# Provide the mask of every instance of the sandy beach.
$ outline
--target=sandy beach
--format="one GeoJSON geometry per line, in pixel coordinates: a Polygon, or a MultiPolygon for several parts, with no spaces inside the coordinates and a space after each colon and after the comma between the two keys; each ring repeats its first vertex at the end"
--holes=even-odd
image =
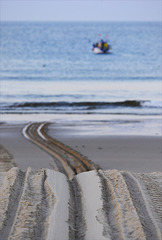
{"type": "MultiPolygon", "coordinates": [[[[133,135],[128,127],[125,134],[121,131],[107,131],[111,126],[104,127],[104,133],[99,135],[103,130],[103,122],[83,121],[69,118],[65,120],[58,118],[47,122],[34,119],[25,121],[21,116],[19,120],[11,121],[2,121],[0,125],[0,219],[0,240],[10,239],[14,240],[21,239],[51,239],[61,240],[66,239],[73,240],[130,239],[139,239],[160,240],[162,236],[161,228],[162,220],[162,205],[161,201],[162,195],[162,168],[161,159],[162,153],[160,132],[146,133],[146,126],[140,134],[133,135]]],[[[128,121],[129,128],[131,124],[138,126],[134,122],[128,121]]]]}
{"type": "Polygon", "coordinates": [[[118,125],[116,119],[113,121],[106,122],[96,118],[96,122],[90,118],[83,117],[77,120],[70,116],[59,116],[54,119],[50,116],[28,116],[19,115],[19,119],[15,117],[15,121],[12,121],[4,117],[0,125],[0,143],[12,156],[14,162],[20,169],[25,170],[29,167],[35,169],[44,168],[55,169],[55,162],[54,157],[47,153],[24,137],[22,132],[24,127],[30,122],[45,121],[47,118],[49,122],[48,129],[48,135],[55,139],[60,141],[76,150],[100,166],[102,170],[113,169],[137,172],[147,172],[162,171],[162,165],[161,161],[162,157],[162,143],[160,119],[157,119],[157,127],[152,125],[153,120],[148,121],[136,119],[123,119],[118,125]],[[140,129],[139,125],[144,127],[140,129]],[[122,131],[124,127],[126,131],[122,131]],[[85,121],[86,118],[89,119],[85,121]]]}

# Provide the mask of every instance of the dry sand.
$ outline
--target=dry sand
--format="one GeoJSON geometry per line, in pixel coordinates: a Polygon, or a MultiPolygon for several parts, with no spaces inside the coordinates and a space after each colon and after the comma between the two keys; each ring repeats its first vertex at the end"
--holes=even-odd
{"type": "Polygon", "coordinates": [[[5,174],[0,173],[1,178],[0,201],[0,240],[8,239],[13,240],[22,239],[26,239],[71,240],[79,240],[83,239],[88,240],[125,239],[136,240],[134,239],[145,240],[160,240],[162,237],[162,231],[161,227],[162,221],[162,202],[158,200],[162,198],[162,173],[140,174],[135,174],[128,172],[120,172],[116,170],[98,171],[95,170],[88,172],[81,173],[69,181],[64,174],[51,170],[44,169],[36,170],[28,169],[24,172],[17,168],[13,168],[5,174]]]}

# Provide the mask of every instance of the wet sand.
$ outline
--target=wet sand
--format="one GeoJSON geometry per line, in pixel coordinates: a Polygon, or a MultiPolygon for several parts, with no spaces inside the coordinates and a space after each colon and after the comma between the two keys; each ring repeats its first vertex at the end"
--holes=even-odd
{"type": "Polygon", "coordinates": [[[85,156],[92,160],[97,164],[104,170],[109,169],[113,169],[130,171],[137,172],[143,172],[162,171],[162,149],[161,145],[162,143],[160,138],[154,137],[141,137],[119,136],[108,136],[110,137],[102,136],[90,137],[85,139],[83,138],[65,138],[62,136],[55,136],[52,132],[50,136],[54,136],[64,143],[70,146],[81,153],[85,156]]]}
{"type": "Polygon", "coordinates": [[[67,145],[78,151],[93,161],[100,166],[103,170],[112,169],[123,170],[137,172],[145,172],[162,171],[162,138],[158,136],[153,136],[133,135],[135,136],[127,135],[109,135],[108,132],[101,135],[94,132],[92,127],[90,124],[83,128],[83,129],[69,124],[62,126],[62,127],[55,124],[50,124],[48,134],[53,137],[67,145]]]}
{"type": "MultiPolygon", "coordinates": [[[[99,133],[103,126],[94,126],[90,123],[83,125],[83,121],[79,126],[77,122],[70,121],[66,124],[59,123],[59,121],[52,121],[48,127],[48,134],[52,137],[71,147],[85,156],[100,166],[103,170],[112,169],[123,170],[137,172],[145,172],[162,171],[162,139],[160,136],[126,135],[118,134],[110,135],[108,131],[101,135],[99,133]]],[[[30,166],[34,169],[45,168],[53,169],[54,162],[54,158],[40,148],[23,137],[22,130],[27,123],[18,121],[13,123],[9,122],[5,122],[0,125],[0,143],[12,156],[15,163],[20,169],[25,170],[30,166]]]]}
{"type": "Polygon", "coordinates": [[[46,168],[53,169],[53,165],[54,161],[52,157],[44,151],[25,138],[22,133],[22,129],[25,127],[26,123],[21,123],[18,122],[14,123],[4,123],[0,125],[0,145],[4,147],[10,154],[12,157],[12,162],[18,167],[22,170],[26,170],[28,167],[32,167],[34,169],[46,168]]]}

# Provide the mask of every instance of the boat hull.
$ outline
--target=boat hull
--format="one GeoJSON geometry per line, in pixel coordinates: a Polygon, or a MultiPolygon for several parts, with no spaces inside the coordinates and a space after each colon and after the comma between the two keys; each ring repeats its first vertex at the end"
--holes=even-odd
{"type": "Polygon", "coordinates": [[[105,53],[104,52],[104,51],[97,47],[96,47],[92,49],[93,52],[99,54],[105,53]]]}
{"type": "Polygon", "coordinates": [[[104,54],[109,52],[109,49],[103,50],[97,47],[95,47],[91,50],[95,53],[98,54],[104,54]]]}

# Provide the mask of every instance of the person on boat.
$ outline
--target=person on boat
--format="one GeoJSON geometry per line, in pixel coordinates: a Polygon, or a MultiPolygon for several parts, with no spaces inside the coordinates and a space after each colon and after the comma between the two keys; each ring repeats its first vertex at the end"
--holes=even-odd
{"type": "Polygon", "coordinates": [[[102,39],[101,40],[98,44],[98,47],[102,50],[103,50],[104,42],[102,39]]]}
{"type": "Polygon", "coordinates": [[[104,51],[108,50],[109,47],[107,42],[104,42],[103,49],[104,51]]]}
{"type": "Polygon", "coordinates": [[[103,51],[104,47],[105,41],[104,43],[103,39],[101,39],[101,48],[103,51]]]}

